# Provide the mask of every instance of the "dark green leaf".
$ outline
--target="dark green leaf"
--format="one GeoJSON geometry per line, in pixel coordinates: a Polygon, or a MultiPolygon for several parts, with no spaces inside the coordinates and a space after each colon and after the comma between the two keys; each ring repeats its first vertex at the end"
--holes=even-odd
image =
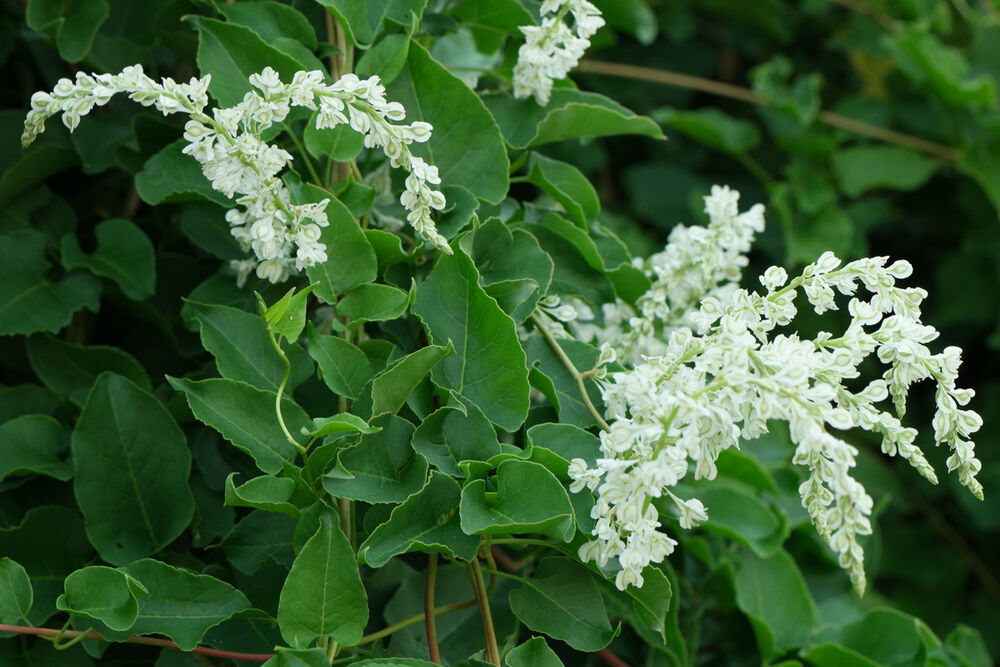
{"type": "Polygon", "coordinates": [[[324,158],[328,157],[336,161],[344,162],[354,159],[363,149],[364,136],[345,123],[338,125],[333,128],[316,128],[316,113],[307,123],[303,135],[303,139],[307,150],[314,158],[324,158]]]}
{"type": "Polygon", "coordinates": [[[135,176],[135,186],[143,201],[152,205],[171,202],[207,199],[227,208],[232,207],[233,202],[224,195],[212,189],[211,184],[204,176],[198,163],[193,157],[182,153],[182,149],[189,144],[184,140],[180,139],[168,145],[148,159],[140,172],[135,176]]]}
{"type": "Polygon", "coordinates": [[[382,30],[385,21],[389,21],[405,26],[409,26],[420,21],[428,0],[315,0],[336,15],[347,30],[349,38],[359,47],[367,49],[382,30]]]}
{"type": "Polygon", "coordinates": [[[149,392],[152,387],[144,369],[131,355],[118,348],[106,346],[78,346],[47,335],[36,335],[28,339],[26,347],[32,369],[51,391],[58,396],[82,407],[97,376],[104,371],[111,371],[127,378],[149,392]]]}
{"type": "Polygon", "coordinates": [[[664,138],[659,125],[650,118],[638,115],[603,95],[566,88],[553,89],[549,104],[542,108],[532,99],[517,100],[508,94],[491,94],[482,96],[497,122],[507,143],[513,147],[519,149],[567,140],[626,134],[636,134],[660,139],[664,138]]]}
{"type": "Polygon", "coordinates": [[[333,517],[328,512],[321,517],[319,530],[304,546],[295,561],[281,591],[278,612],[278,620],[282,636],[292,647],[304,647],[318,637],[330,637],[346,645],[353,645],[360,639],[368,619],[367,596],[361,582],[353,550],[333,517]]]}
{"type": "Polygon", "coordinates": [[[263,664],[263,667],[328,667],[330,663],[327,657],[326,652],[323,648],[317,647],[309,649],[290,649],[283,647],[276,647],[277,652],[275,656],[263,664]]]}
{"type": "Polygon", "coordinates": [[[65,592],[57,601],[57,607],[61,610],[99,621],[112,630],[121,631],[128,630],[135,622],[138,616],[138,597],[149,592],[143,585],[124,571],[102,566],[90,566],[74,572],[67,577],[64,583],[65,592]]]}
{"type": "Polygon", "coordinates": [[[496,492],[486,491],[486,480],[479,479],[469,482],[462,491],[461,512],[461,524],[463,531],[469,534],[500,534],[535,533],[547,535],[569,542],[575,533],[574,512],[566,491],[553,474],[544,467],[534,462],[509,459],[497,465],[495,484],[496,492]]]}
{"type": "Polygon", "coordinates": [[[578,563],[569,559],[549,557],[541,561],[532,578],[525,580],[524,587],[512,591],[509,596],[510,606],[516,617],[533,630],[563,641],[578,650],[588,652],[597,651],[608,645],[616,633],[611,627],[598,589],[589,570],[578,563]]]}
{"type": "MultiPolygon", "coordinates": [[[[168,376],[168,380],[174,389],[184,392],[193,413],[202,422],[218,431],[227,440],[251,456],[258,467],[267,474],[278,474],[286,462],[292,462],[298,451],[281,430],[275,411],[276,393],[257,389],[241,382],[227,379],[210,379],[197,382],[168,376]]],[[[282,410],[284,421],[290,433],[300,433],[302,428],[310,428],[311,421],[304,411],[289,399],[282,400],[282,410]]]]}
{"type": "Polygon", "coordinates": [[[528,168],[528,180],[552,196],[566,211],[569,216],[585,229],[600,211],[600,203],[597,193],[584,175],[575,167],[567,163],[552,159],[538,153],[533,153],[528,168]]]}
{"type": "Polygon", "coordinates": [[[409,422],[393,415],[386,415],[372,422],[382,429],[376,433],[364,435],[356,446],[339,451],[337,468],[323,476],[323,488],[333,496],[374,503],[400,503],[423,487],[427,476],[428,467],[427,460],[421,455],[414,452],[410,445],[414,430],[409,422]]]}
{"type": "Polygon", "coordinates": [[[509,431],[516,430],[526,418],[529,401],[529,390],[525,355],[518,340],[514,322],[478,284],[479,274],[468,256],[459,250],[453,255],[442,255],[432,271],[419,287],[412,309],[426,324],[433,342],[440,344],[450,341],[455,347],[456,355],[445,360],[433,373],[437,382],[462,394],[478,405],[490,420],[509,431]]]}
{"type": "Polygon", "coordinates": [[[71,62],[77,62],[83,59],[90,50],[98,31],[109,15],[110,9],[107,0],[32,0],[28,3],[25,13],[25,19],[31,28],[38,31],[46,31],[53,35],[61,58],[71,62]]]}
{"type": "Polygon", "coordinates": [[[371,394],[373,402],[372,415],[377,416],[381,414],[397,412],[431,369],[444,359],[454,354],[455,350],[450,341],[446,347],[431,345],[420,349],[406,356],[376,376],[372,384],[371,394]]]}
{"type": "Polygon", "coordinates": [[[471,401],[464,401],[462,407],[443,407],[424,419],[413,435],[412,447],[439,470],[449,475],[460,477],[465,476],[459,467],[460,462],[468,460],[485,461],[500,453],[500,446],[495,429],[479,408],[471,401]]]}
{"type": "Polygon", "coordinates": [[[2,557],[0,561],[0,623],[15,625],[31,624],[29,617],[34,595],[31,583],[25,570],[19,563],[7,557],[2,557]]]}
{"type": "Polygon", "coordinates": [[[249,575],[258,571],[264,561],[270,559],[286,567],[290,567],[293,560],[292,544],[296,521],[285,515],[258,510],[254,510],[240,521],[226,537],[221,546],[230,562],[237,569],[249,575]]]}
{"type": "Polygon", "coordinates": [[[914,151],[894,146],[858,146],[839,151],[833,155],[833,170],[842,191],[849,196],[855,197],[871,189],[884,188],[910,190],[921,187],[932,175],[941,164],[914,151]]]}
{"type": "Polygon", "coordinates": [[[376,284],[359,285],[336,304],[337,316],[345,318],[348,325],[354,325],[374,321],[383,321],[395,319],[402,315],[407,308],[409,297],[408,293],[390,285],[376,284]]]}
{"type": "Polygon", "coordinates": [[[388,521],[376,527],[358,550],[359,558],[372,567],[382,567],[395,555],[416,551],[431,551],[464,560],[474,559],[481,538],[463,533],[459,523],[460,487],[452,478],[433,470],[426,486],[394,509],[388,521]]]}
{"type": "Polygon", "coordinates": [[[736,580],[736,590],[737,604],[747,616],[754,630],[761,655],[765,657],[776,656],[804,643],[818,626],[818,614],[801,573],[787,552],[780,550],[768,558],[762,559],[748,552],[743,555],[736,580]]]}
{"type": "Polygon", "coordinates": [[[510,651],[505,658],[505,662],[508,667],[564,667],[562,663],[554,651],[548,647],[543,637],[533,637],[510,651]]]}
{"type": "Polygon", "coordinates": [[[736,155],[748,153],[760,144],[760,134],[755,125],[749,122],[731,117],[719,109],[711,108],[702,108],[695,110],[685,111],[669,108],[662,108],[651,113],[652,117],[659,122],[669,126],[690,137],[700,143],[723,152],[736,155]]]}
{"type": "Polygon", "coordinates": [[[231,22],[246,26],[254,30],[264,42],[270,43],[281,37],[297,40],[308,49],[315,49],[317,44],[316,35],[306,16],[294,8],[270,0],[265,2],[245,3],[217,3],[216,8],[231,22]]]}
{"type": "Polygon", "coordinates": [[[314,326],[310,323],[307,330],[308,340],[308,352],[318,364],[324,381],[334,393],[355,400],[374,375],[375,369],[367,356],[356,346],[338,337],[318,334],[314,326]]]}
{"type": "MultiPolygon", "coordinates": [[[[557,411],[561,422],[584,428],[594,425],[593,418],[582,399],[578,385],[572,375],[546,341],[540,334],[534,333],[528,339],[525,348],[532,367],[532,383],[550,399],[557,411]],[[539,379],[538,374],[545,376],[539,379]]],[[[588,344],[572,339],[559,339],[558,343],[577,369],[582,372],[593,368],[599,356],[599,350],[588,344]]],[[[591,401],[600,413],[603,409],[603,401],[598,387],[595,382],[590,381],[585,384],[591,401]]]]}
{"type": "Polygon", "coordinates": [[[696,495],[706,506],[710,518],[702,525],[707,529],[737,540],[746,545],[760,558],[767,558],[777,553],[789,532],[788,522],[784,515],[776,512],[753,494],[735,486],[727,485],[719,479],[712,483],[697,487],[696,495]]]}
{"type": "Polygon", "coordinates": [[[268,475],[256,477],[237,487],[234,480],[238,473],[232,473],[226,478],[225,495],[225,502],[227,506],[247,507],[285,514],[294,518],[298,518],[299,510],[290,500],[296,488],[294,480],[287,478],[280,478],[268,475]]]}
{"type": "Polygon", "coordinates": [[[335,304],[340,294],[358,285],[373,281],[377,275],[377,261],[373,250],[363,232],[348,209],[338,199],[331,199],[326,211],[330,225],[323,228],[320,241],[326,245],[328,258],[327,262],[311,266],[306,271],[311,282],[319,283],[314,294],[327,303],[335,304]]]}
{"type": "MultiPolygon", "coordinates": [[[[202,345],[215,357],[220,374],[227,378],[247,383],[262,390],[277,391],[286,368],[271,342],[263,320],[259,317],[239,309],[221,305],[188,302],[189,313],[199,321],[202,345]]],[[[285,390],[296,387],[312,374],[312,365],[299,346],[289,345],[286,352],[292,368],[285,390]]]]}
{"type": "Polygon", "coordinates": [[[68,269],[84,268],[99,276],[113,280],[128,297],[135,300],[145,300],[154,294],[156,281],[154,248],[147,235],[132,222],[122,219],[110,219],[96,225],[97,249],[89,256],[84,254],[73,235],[63,236],[61,247],[63,265],[68,269]]]}
{"type": "Polygon", "coordinates": [[[410,46],[406,66],[388,90],[389,98],[404,105],[411,115],[408,120],[421,120],[429,123],[435,128],[428,142],[411,146],[412,152],[438,167],[442,184],[463,186],[477,197],[492,203],[498,203],[507,193],[509,162],[500,131],[481,100],[467,85],[432,58],[424,48],[415,43],[410,46]]]}
{"type": "Polygon", "coordinates": [[[97,312],[99,305],[100,281],[86,274],[71,274],[55,282],[48,278],[49,263],[45,258],[45,237],[40,231],[26,230],[0,237],[0,335],[28,334],[43,330],[56,333],[70,322],[73,313],[82,308],[97,312]]]}
{"type": "Polygon", "coordinates": [[[59,456],[64,447],[62,426],[57,420],[45,415],[25,415],[0,424],[0,481],[13,474],[22,473],[33,473],[45,475],[63,481],[70,479],[73,473],[72,462],[59,456]]]}
{"type": "Polygon", "coordinates": [[[987,107],[995,105],[997,97],[996,82],[992,76],[986,75],[971,77],[971,65],[964,53],[959,49],[945,44],[927,29],[925,24],[913,23],[886,40],[902,70],[916,84],[931,87],[945,100],[955,105],[987,107]]]}
{"type": "Polygon", "coordinates": [[[194,503],[187,481],[190,471],[191,457],[185,436],[159,400],[122,376],[107,372],[97,378],[73,432],[74,494],[85,518],[88,537],[106,562],[124,564],[156,552],[174,540],[188,525],[193,515],[194,503]]]}

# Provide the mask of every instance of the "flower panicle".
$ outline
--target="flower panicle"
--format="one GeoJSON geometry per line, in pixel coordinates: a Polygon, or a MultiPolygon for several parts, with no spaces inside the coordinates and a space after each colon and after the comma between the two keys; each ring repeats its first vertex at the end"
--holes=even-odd
{"type": "Polygon", "coordinates": [[[711,225],[671,234],[669,246],[648,264],[656,278],[630,319],[613,321],[614,335],[599,334],[600,325],[585,323],[590,338],[615,347],[616,357],[633,362],[625,371],[606,373],[600,381],[610,429],[601,434],[601,453],[593,468],[578,458],[569,468],[575,492],[587,488],[596,493],[594,537],[579,554],[602,565],[616,557],[621,567],[617,586],[642,585],[642,568],[669,555],[675,541],[661,531],[659,506],[676,514],[683,529],[705,520],[710,510],[695,498],[682,499],[670,489],[692,472],[695,479],[715,479],[720,452],[766,433],[768,420],[786,421],[795,450],[792,462],[806,467],[809,475],[799,488],[801,500],[819,534],[835,552],[859,593],[866,585],[859,537],[871,533],[872,499],[852,474],[859,451],[837,433],[860,427],[881,437],[883,453],[904,458],[923,476],[935,484],[938,477],[915,441],[918,431],[902,424],[909,386],[925,378],[936,383],[935,440],[952,450],[946,465],[975,496],[982,499],[982,486],[975,477],[981,467],[970,437],[983,424],[980,415],[965,408],[975,393],[956,385],[962,352],[954,346],[935,354],[927,346],[939,333],[920,319],[925,290],[897,284],[913,272],[909,263],[876,256],[845,263],[828,251],[792,279],[782,267],[770,267],[759,279],[764,292],[751,292],[737,286],[752,235],[763,229],[763,213],[755,207],[743,215],[736,212],[737,193],[719,188],[707,200],[711,225]],[[797,313],[796,296],[801,293],[818,314],[838,308],[837,293],[848,298],[849,325],[839,337],[825,331],[812,339],[775,331],[792,323],[797,313]],[[862,362],[873,357],[883,364],[883,373],[859,390],[849,390],[844,381],[860,378],[862,362]],[[655,351],[640,338],[617,335],[638,330],[662,337],[655,351]],[[713,253],[718,265],[698,268],[698,261],[713,253]]]}
{"type": "Polygon", "coordinates": [[[408,213],[407,220],[425,240],[443,252],[452,253],[447,240],[437,232],[431,212],[445,208],[445,195],[432,187],[441,183],[437,168],[412,153],[410,145],[427,141],[431,137],[432,125],[419,121],[403,124],[405,109],[397,102],[388,101],[378,76],[362,79],[351,73],[328,85],[321,71],[299,71],[286,85],[270,66],[248,78],[252,88],[235,107],[207,109],[210,74],[181,84],[167,77],[158,83],[146,75],[140,65],[132,65],[115,74],[76,74],[75,80],[60,79],[51,92],[35,92],[25,122],[21,143],[27,147],[43,132],[46,119],[61,112],[64,125],[72,131],[92,108],[106,104],[115,94],[124,93],[144,106],[153,106],[163,114],[184,113],[189,117],[184,129],[184,153],[196,159],[213,188],[238,204],[225,215],[238,244],[254,258],[232,261],[241,285],[252,270],[261,278],[274,282],[285,281],[291,274],[328,259],[321,229],[328,225],[326,210],[329,200],[295,205],[279,175],[292,160],[292,154],[261,139],[262,132],[284,120],[294,105],[317,111],[317,128],[332,128],[344,123],[364,136],[364,146],[384,151],[391,166],[408,171],[400,201],[408,213]]]}

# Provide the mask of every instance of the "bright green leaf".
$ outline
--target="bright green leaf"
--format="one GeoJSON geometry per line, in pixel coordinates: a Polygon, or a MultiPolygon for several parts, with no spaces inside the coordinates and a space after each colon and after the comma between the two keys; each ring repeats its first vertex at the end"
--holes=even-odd
{"type": "Polygon", "coordinates": [[[361,433],[367,435],[377,433],[383,429],[379,426],[371,426],[364,420],[350,413],[339,413],[333,416],[314,420],[315,428],[304,434],[316,439],[335,433],[361,433]]]}
{"type": "Polygon", "coordinates": [[[373,402],[372,415],[377,416],[381,414],[397,412],[431,369],[444,359],[454,354],[454,348],[449,341],[447,347],[432,345],[420,349],[404,357],[375,377],[372,386],[371,394],[373,402]]]}
{"type": "Polygon", "coordinates": [[[356,346],[336,336],[322,335],[317,332],[314,326],[310,323],[307,328],[308,342],[308,352],[318,364],[324,381],[333,393],[355,400],[375,374],[375,369],[367,356],[356,346]]]}
{"type": "Polygon", "coordinates": [[[407,308],[409,297],[408,293],[390,285],[376,284],[360,285],[342,298],[337,304],[336,308],[337,316],[345,318],[348,325],[354,325],[366,322],[392,320],[401,316],[407,308]]]}
{"type": "Polygon", "coordinates": [[[189,144],[185,140],[180,139],[166,146],[147,160],[142,170],[135,176],[135,186],[141,198],[150,205],[172,202],[206,199],[228,208],[234,203],[222,194],[214,190],[203,174],[198,162],[191,156],[182,153],[182,149],[189,144]]]}
{"type": "Polygon", "coordinates": [[[368,619],[367,596],[361,582],[353,550],[333,517],[327,512],[321,517],[319,530],[304,546],[296,558],[280,594],[277,618],[282,636],[292,647],[304,647],[318,637],[330,637],[346,645],[353,645],[360,639],[368,619]]]}
{"type": "Polygon", "coordinates": [[[335,304],[340,294],[358,285],[373,281],[377,274],[377,261],[373,250],[363,232],[348,209],[338,199],[332,199],[326,209],[329,225],[322,229],[320,241],[326,245],[328,258],[326,262],[308,267],[307,272],[310,282],[319,283],[315,290],[316,296],[327,303],[335,304]]]}
{"type": "Polygon", "coordinates": [[[215,8],[231,22],[240,24],[253,29],[264,42],[269,43],[281,37],[293,39],[299,42],[308,49],[315,49],[317,44],[316,34],[307,17],[294,8],[271,0],[263,2],[247,3],[217,3],[215,8]]]}
{"type": "Polygon", "coordinates": [[[758,146],[761,139],[760,134],[755,125],[749,122],[731,117],[721,110],[709,107],[686,111],[669,108],[662,108],[651,113],[652,117],[659,122],[669,126],[700,143],[720,151],[735,155],[745,154],[758,146]]]}
{"type": "Polygon", "coordinates": [[[552,649],[548,647],[543,637],[533,637],[510,651],[505,658],[505,662],[508,667],[563,667],[563,663],[552,649]]]}
{"type": "Polygon", "coordinates": [[[480,409],[473,402],[465,401],[462,407],[442,407],[424,419],[413,434],[412,447],[443,473],[459,477],[465,476],[459,467],[460,462],[468,460],[484,461],[500,453],[500,446],[495,429],[480,409]]]}
{"type": "Polygon", "coordinates": [[[124,571],[103,566],[90,566],[74,572],[67,577],[64,583],[65,592],[57,601],[57,607],[61,610],[99,621],[112,630],[121,631],[128,630],[135,622],[138,616],[138,597],[148,592],[144,586],[124,571]]]}
{"type": "Polygon", "coordinates": [[[440,344],[451,341],[457,353],[443,362],[433,373],[438,383],[464,395],[478,405],[489,419],[507,431],[514,431],[524,422],[529,405],[529,389],[525,356],[518,339],[514,322],[478,284],[478,272],[468,256],[459,250],[453,255],[442,255],[429,275],[419,286],[412,309],[426,324],[433,342],[440,344]]]}
{"type": "Polygon", "coordinates": [[[575,167],[567,163],[547,157],[539,153],[533,153],[528,168],[528,180],[552,196],[580,226],[586,229],[589,222],[593,220],[600,211],[600,203],[596,191],[584,175],[575,167]]]}
{"type": "Polygon", "coordinates": [[[888,188],[902,190],[911,190],[919,187],[925,183],[941,165],[917,152],[896,146],[857,146],[838,151],[832,155],[833,170],[842,191],[849,196],[855,197],[869,190],[880,188],[888,188]]]}
{"type": "Polygon", "coordinates": [[[268,475],[253,478],[237,487],[234,480],[238,473],[232,473],[226,478],[225,493],[225,505],[230,506],[255,508],[271,512],[278,512],[296,518],[299,514],[299,510],[290,500],[296,487],[294,480],[287,478],[280,478],[268,475]]]}
{"type": "Polygon", "coordinates": [[[346,27],[349,37],[354,44],[367,50],[381,31],[385,22],[389,21],[405,26],[420,22],[428,0],[315,0],[320,4],[327,8],[340,19],[342,25],[346,27]]]}

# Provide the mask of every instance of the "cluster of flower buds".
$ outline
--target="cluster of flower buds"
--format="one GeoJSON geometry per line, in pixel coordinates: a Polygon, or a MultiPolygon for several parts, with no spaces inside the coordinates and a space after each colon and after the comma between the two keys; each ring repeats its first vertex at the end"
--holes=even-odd
{"type": "MultiPolygon", "coordinates": [[[[910,385],[925,378],[936,382],[935,440],[952,450],[946,465],[977,498],[983,494],[976,476],[981,467],[969,437],[983,424],[979,415],[965,408],[974,392],[956,387],[961,351],[952,346],[935,355],[926,346],[939,332],[920,321],[924,290],[896,285],[913,271],[905,260],[889,264],[886,257],[866,258],[844,264],[829,251],[790,281],[786,270],[772,266],[760,278],[764,294],[738,288],[739,272],[753,232],[762,230],[762,212],[756,207],[741,215],[736,212],[737,192],[716,188],[706,201],[712,224],[698,233],[686,228],[672,235],[670,245],[651,262],[656,278],[626,326],[658,333],[660,347],[652,354],[627,348],[643,338],[596,336],[626,346],[622,351],[636,360],[628,370],[608,374],[602,388],[610,429],[601,434],[601,457],[592,469],[581,458],[572,462],[573,491],[588,488],[596,492],[594,539],[581,548],[580,556],[604,564],[616,557],[622,569],[616,581],[619,588],[642,584],[642,568],[669,555],[676,543],[662,531],[654,499],[667,498],[685,528],[706,519],[711,510],[694,498],[684,500],[671,491],[693,466],[695,479],[714,479],[720,452],[766,432],[769,419],[787,422],[795,451],[792,462],[809,470],[799,489],[803,504],[819,534],[837,554],[859,592],[865,588],[863,553],[857,537],[871,533],[872,498],[851,474],[859,451],[835,433],[858,427],[880,436],[884,453],[906,459],[922,476],[936,483],[935,472],[915,442],[917,431],[901,424],[910,385]],[[774,330],[792,323],[797,313],[795,299],[800,290],[818,314],[837,308],[837,292],[847,298],[851,322],[839,337],[824,331],[811,340],[774,330]],[[861,364],[873,356],[884,365],[883,373],[858,391],[844,384],[859,377],[861,364]],[[891,397],[894,409],[890,412],[878,405],[891,397]]],[[[614,335],[622,333],[625,325],[619,318],[614,335]]]]}
{"type": "Polygon", "coordinates": [[[362,80],[350,73],[328,86],[321,71],[299,72],[285,85],[271,67],[249,77],[252,88],[235,107],[206,110],[210,76],[180,84],[166,77],[160,84],[144,74],[141,66],[133,65],[116,74],[76,74],[76,80],[61,79],[53,91],[33,94],[21,142],[27,147],[44,129],[45,120],[59,112],[71,132],[78,124],[81,116],[108,102],[115,93],[125,93],[144,106],[153,106],[163,114],[184,113],[191,119],[185,124],[183,152],[197,159],[211,186],[239,204],[225,216],[238,243],[255,258],[233,262],[241,283],[253,269],[261,279],[279,283],[295,272],[327,260],[325,244],[320,241],[321,229],[329,224],[325,212],[329,199],[315,203],[293,204],[288,190],[278,175],[292,161],[292,154],[261,139],[262,132],[285,119],[294,105],[317,110],[317,128],[332,128],[344,123],[364,136],[365,147],[382,149],[392,166],[409,171],[400,201],[408,213],[407,220],[425,240],[444,252],[451,253],[447,240],[437,232],[430,211],[444,209],[445,197],[431,186],[441,182],[436,168],[410,152],[411,143],[428,141],[432,128],[427,122],[400,123],[406,115],[401,104],[388,101],[377,76],[362,80]]]}
{"type": "Polygon", "coordinates": [[[538,26],[521,26],[520,30],[526,35],[526,42],[521,46],[513,74],[514,95],[518,98],[533,96],[538,104],[544,106],[548,103],[554,80],[563,79],[575,67],[590,44],[589,39],[605,24],[599,9],[587,0],[544,0],[541,7],[542,23],[538,26]],[[564,20],[569,13],[574,18],[572,27],[564,20]]]}

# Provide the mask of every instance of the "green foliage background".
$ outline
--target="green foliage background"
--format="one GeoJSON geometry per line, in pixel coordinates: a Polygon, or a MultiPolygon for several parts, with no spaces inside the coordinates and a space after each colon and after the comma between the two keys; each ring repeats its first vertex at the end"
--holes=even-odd
{"type": "MultiPolygon", "coordinates": [[[[659,249],[673,224],[702,220],[701,198],[713,183],[727,183],[768,208],[768,225],[747,275],[774,263],[800,267],[828,248],[846,259],[881,253],[913,262],[913,282],[929,290],[925,319],[965,351],[962,377],[986,423],[977,440],[986,500],[977,503],[947,476],[934,488],[863,441],[858,475],[876,500],[876,534],[865,543],[871,591],[859,601],[800,509],[786,441],[780,434],[720,458],[720,479],[697,490],[714,517],[702,530],[680,534],[681,546],[647,600],[629,600],[567,560],[542,559],[530,585],[499,584],[498,633],[541,631],[566,665],[599,664],[588,652],[606,646],[632,665],[725,664],[986,665],[1000,653],[1000,385],[995,351],[1000,343],[1000,7],[991,0],[607,0],[599,3],[612,27],[599,33],[574,81],[660,123],[669,141],[657,141],[655,127],[633,118],[629,136],[561,141],[558,129],[538,118],[519,119],[500,93],[439,110],[446,125],[497,121],[512,155],[536,147],[509,196],[563,209],[571,223],[597,219],[639,257],[659,249]],[[543,602],[567,580],[581,583],[576,622],[553,626],[543,602]],[[742,88],[656,83],[657,74],[602,67],[602,61],[685,74],[742,88]],[[906,136],[878,140],[868,126],[889,128],[906,136]],[[561,166],[565,161],[587,175],[595,191],[561,166]],[[843,117],[867,123],[860,133],[843,129],[843,117]],[[626,620],[616,637],[607,617],[626,620]]],[[[27,152],[17,142],[30,96],[74,70],[113,71],[140,61],[151,74],[187,79],[205,62],[246,75],[268,63],[282,71],[324,66],[322,5],[349,9],[351,2],[293,0],[305,20],[261,22],[221,3],[196,0],[1,0],[0,5],[0,105],[0,555],[24,565],[35,589],[30,622],[41,625],[60,607],[91,615],[107,637],[127,637],[136,580],[182,591],[220,582],[211,613],[228,620],[210,630],[178,625],[169,635],[178,643],[259,652],[303,637],[273,626],[286,576],[291,596],[309,596],[315,587],[291,564],[333,562],[344,546],[328,514],[301,520],[300,489],[286,477],[237,487],[260,472],[281,473],[289,453],[270,411],[281,374],[249,289],[238,290],[219,265],[240,256],[219,213],[220,198],[177,152],[178,122],[122,100],[92,113],[72,136],[55,120],[27,152]],[[74,453],[127,450],[139,466],[142,508],[119,501],[134,490],[109,486],[105,462],[74,453]],[[87,610],[94,588],[121,593],[113,612],[87,610]],[[204,424],[246,431],[235,449],[204,424]],[[111,418],[139,437],[111,439],[101,425],[111,418]],[[218,403],[243,406],[240,415],[213,413],[218,403]],[[242,42],[248,51],[227,62],[226,49],[242,42]],[[140,539],[120,540],[135,525],[147,526],[140,539]]],[[[558,260],[553,284],[599,301],[623,286],[606,249],[591,263],[541,223],[526,223],[516,232],[484,224],[466,256],[420,268],[386,237],[360,238],[351,214],[370,194],[355,186],[338,193],[347,206],[330,226],[343,237],[335,275],[314,276],[333,296],[369,282],[363,252],[375,253],[384,290],[359,295],[357,318],[396,343],[350,359],[337,338],[306,328],[310,355],[292,346],[290,427],[336,412],[337,395],[364,403],[373,365],[411,353],[384,387],[408,385],[405,395],[377,392],[369,411],[382,436],[343,424],[393,462],[399,442],[414,444],[388,488],[375,482],[387,473],[347,450],[321,463],[346,466],[355,478],[322,478],[331,495],[371,501],[362,522],[371,632],[421,609],[424,559],[389,558],[419,544],[417,499],[429,462],[446,474],[476,477],[457,462],[497,456],[500,441],[460,455],[436,446],[447,428],[466,436],[508,424],[520,441],[559,442],[550,425],[525,429],[518,399],[480,411],[473,381],[456,388],[473,403],[415,426],[392,412],[421,417],[430,411],[430,384],[455,385],[447,341],[464,351],[440,310],[443,296],[481,282],[462,305],[487,310],[503,293],[486,268],[491,247],[513,247],[525,276],[545,273],[545,249],[558,260]],[[434,335],[420,342],[423,329],[393,321],[409,306],[434,335]],[[384,503],[403,503],[391,536],[375,529],[390,513],[384,503]],[[414,276],[422,280],[412,304],[406,293],[414,276]]],[[[454,67],[474,57],[462,29],[480,46],[505,47],[506,60],[486,65],[508,73],[519,42],[476,22],[476,2],[400,2],[382,4],[395,22],[351,21],[357,39],[392,67],[391,40],[405,33],[409,8],[423,7],[420,41],[429,49],[399,63],[392,97],[415,109],[434,59],[454,67]]],[[[483,221],[508,191],[503,150],[484,158],[444,155],[446,194],[460,204],[440,222],[451,237],[479,205],[483,221]]],[[[195,665],[187,655],[146,647],[114,645],[101,658],[93,641],[60,655],[42,640],[0,639],[0,665],[195,665]]],[[[562,485],[545,467],[514,459],[498,464],[500,477],[548,499],[546,517],[519,516],[511,531],[556,537],[575,529],[562,485]]],[[[476,481],[461,491],[461,529],[439,537],[461,558],[476,553],[465,532],[505,531],[476,481]]],[[[473,609],[438,620],[446,659],[458,664],[482,646],[473,609]]],[[[557,364],[537,334],[524,345],[528,360],[560,391],[557,364]]],[[[436,471],[420,493],[455,508],[459,485],[436,471]]],[[[421,630],[417,625],[394,636],[385,655],[419,655],[421,630]]],[[[544,664],[548,654],[533,639],[519,647],[510,664],[544,664]]],[[[558,416],[563,423],[590,426],[586,411],[566,393],[558,416]]],[[[329,615],[347,644],[366,630],[363,618],[329,615]]],[[[240,97],[217,76],[212,94],[227,104],[240,97]]],[[[306,132],[307,148],[353,150],[306,132]]],[[[932,396],[909,415],[926,432],[932,396]]],[[[441,603],[464,600],[468,584],[458,587],[439,592],[441,603]]],[[[268,304],[279,300],[286,288],[259,285],[268,304]]],[[[6,582],[17,580],[16,568],[0,560],[6,582]]],[[[555,416],[535,410],[525,427],[555,416]]],[[[346,572],[337,590],[358,585],[346,572]]],[[[483,360],[483,375],[505,359],[483,360]]],[[[945,456],[928,448],[939,472],[945,456]]],[[[12,584],[4,599],[24,599],[12,584]]]]}

